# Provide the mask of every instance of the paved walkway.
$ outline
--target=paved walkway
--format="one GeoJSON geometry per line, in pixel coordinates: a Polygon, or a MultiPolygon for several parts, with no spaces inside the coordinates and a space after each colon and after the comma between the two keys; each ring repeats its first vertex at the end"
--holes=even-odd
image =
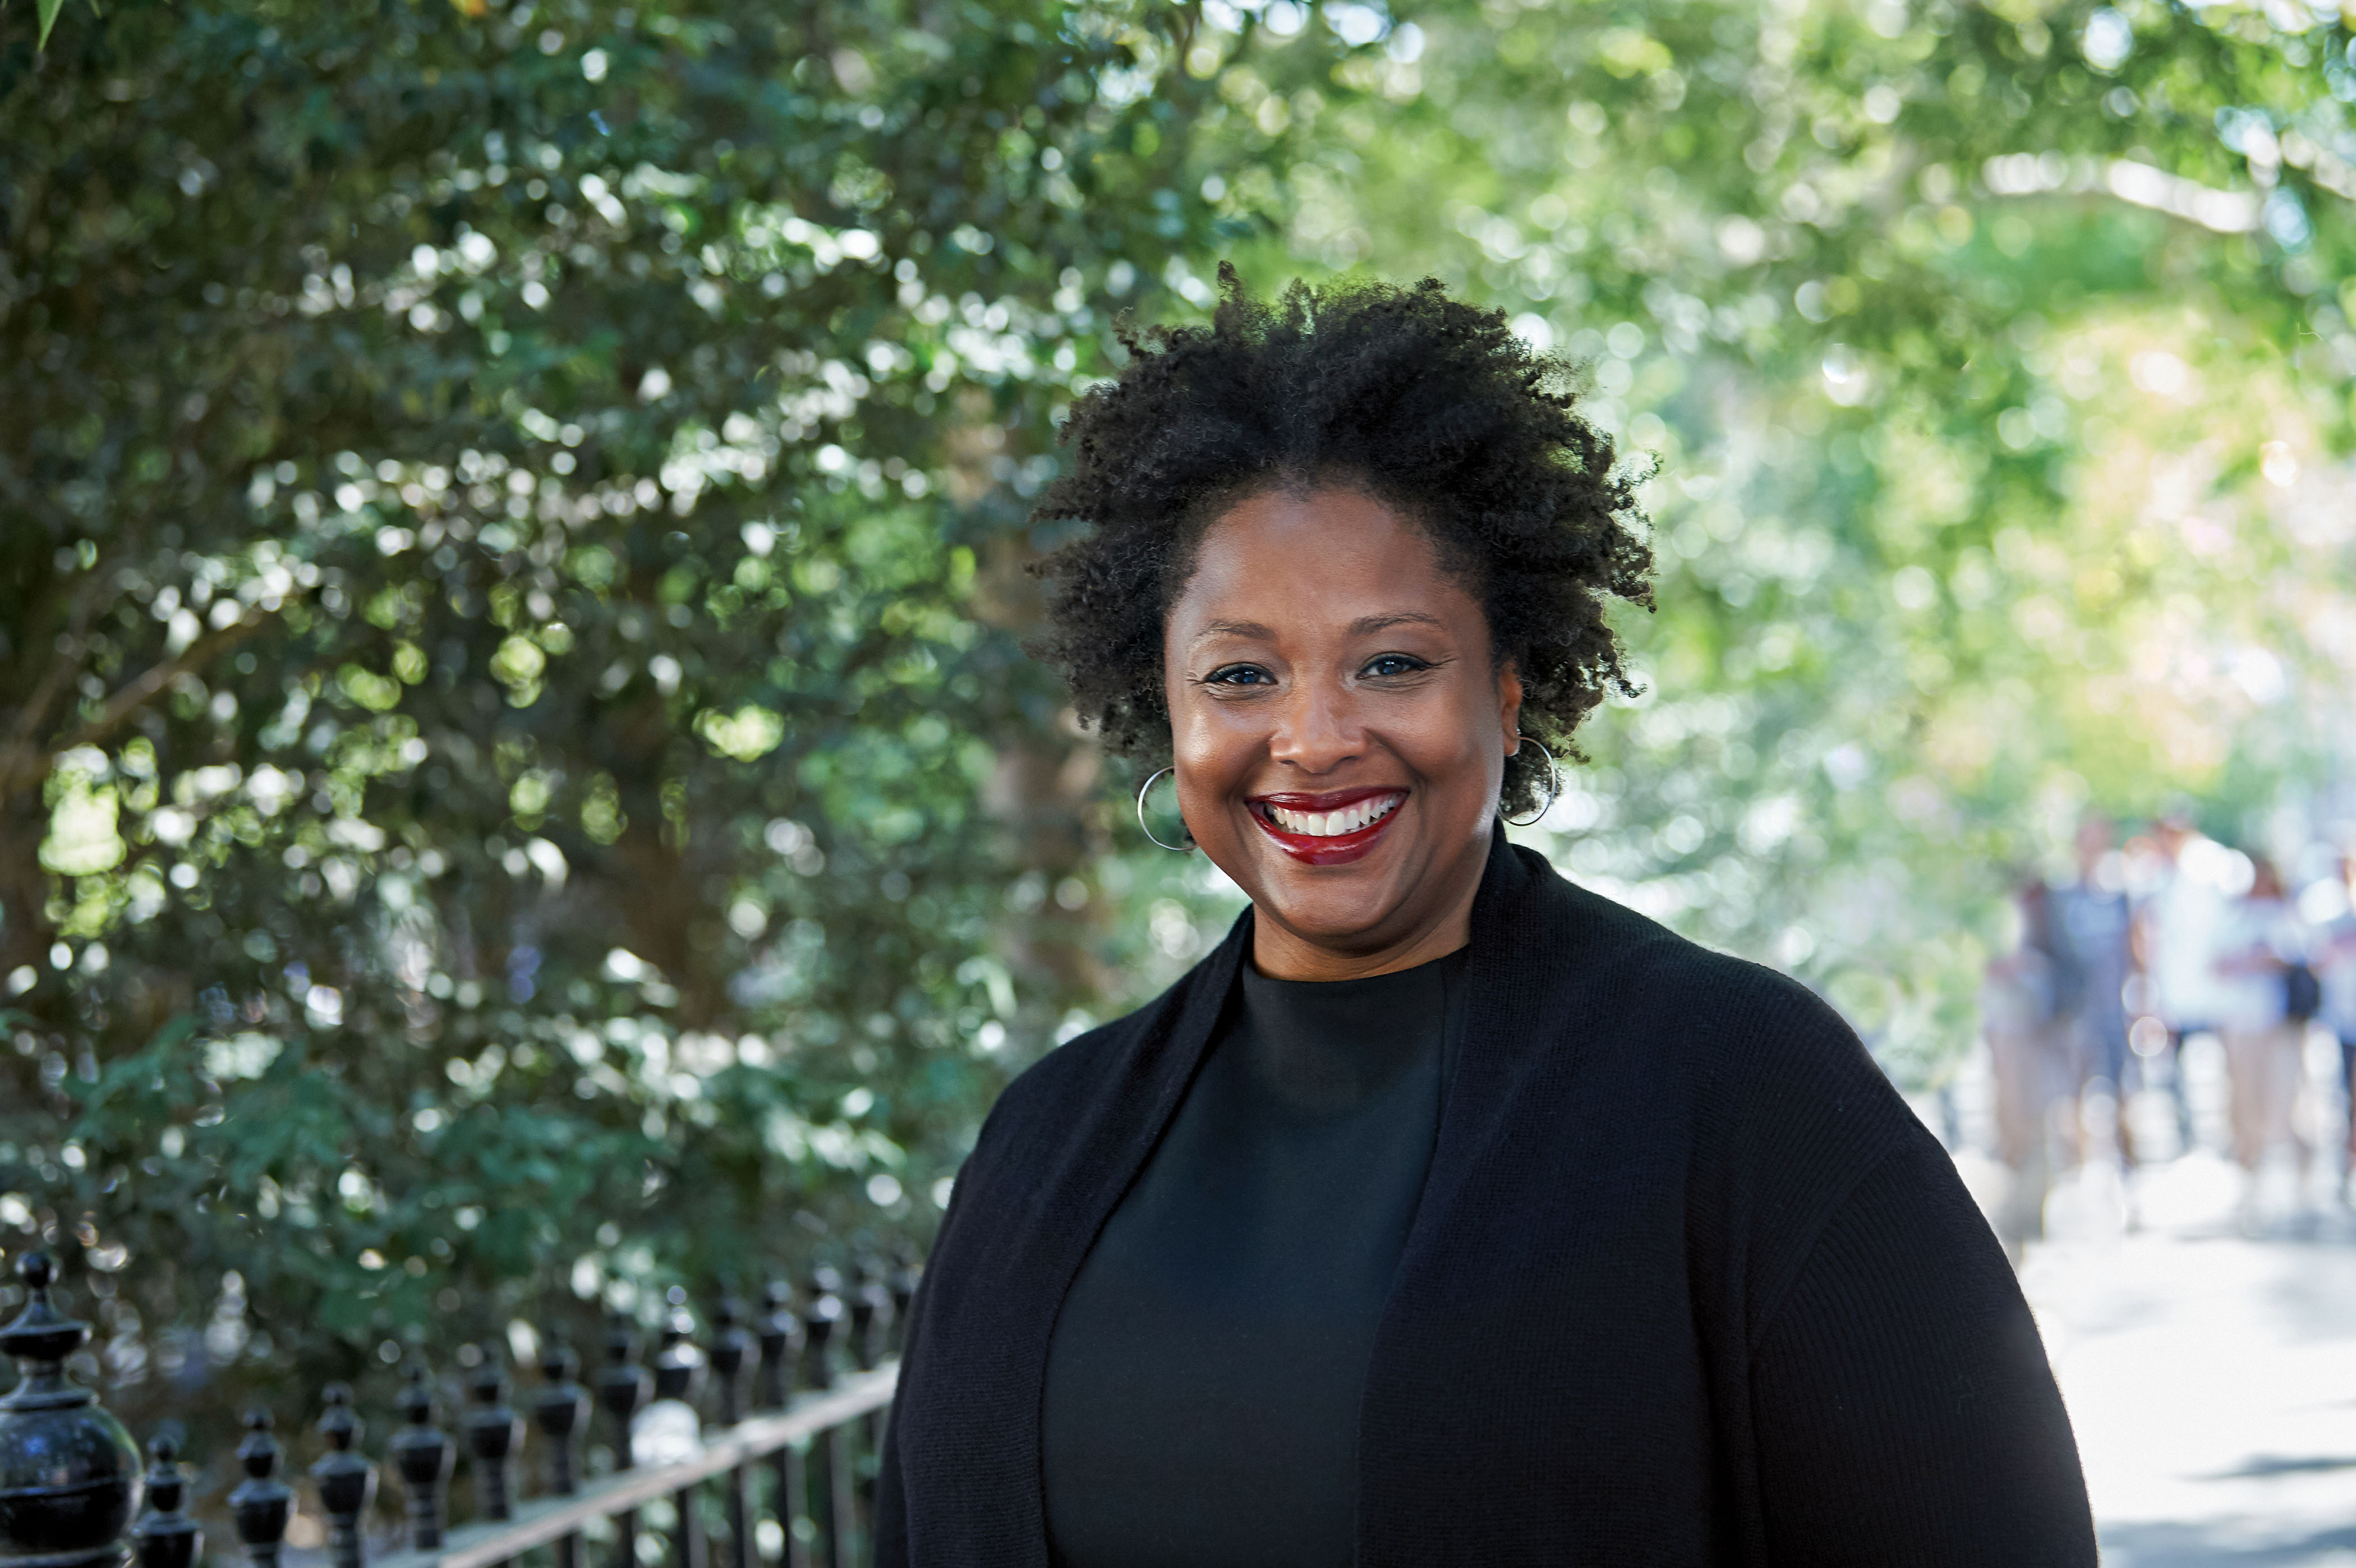
{"type": "MultiPolygon", "coordinates": [[[[2254,1213],[2243,1209],[2241,1173],[2210,1149],[2197,1148],[2139,1174],[2130,1191],[2107,1166],[2067,1178],[2048,1197],[2045,1239],[2029,1243],[2020,1271],[2076,1428],[2108,1568],[2356,1567],[2356,1222],[2319,1183],[2302,1195],[2290,1171],[2273,1174],[2254,1213]]],[[[1985,1201],[1998,1198],[2002,1172],[1967,1154],[1957,1162],[1985,1201]]]]}

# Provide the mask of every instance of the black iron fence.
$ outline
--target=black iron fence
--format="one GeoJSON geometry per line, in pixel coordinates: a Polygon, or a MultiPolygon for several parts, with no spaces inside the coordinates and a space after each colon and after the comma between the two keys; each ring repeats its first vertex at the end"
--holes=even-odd
{"type": "MultiPolygon", "coordinates": [[[[718,1303],[705,1343],[675,1291],[652,1359],[642,1362],[637,1326],[616,1315],[605,1337],[605,1362],[584,1387],[574,1353],[554,1342],[541,1350],[529,1418],[513,1405],[499,1356],[487,1347],[471,1375],[456,1436],[444,1430],[429,1368],[412,1359],[381,1466],[366,1455],[366,1425],[348,1386],[326,1388],[308,1487],[336,1568],[849,1568],[864,1558],[874,1461],[897,1372],[898,1337],[915,1285],[913,1270],[866,1270],[855,1285],[821,1268],[804,1295],[773,1283],[756,1314],[734,1300],[718,1303]],[[391,1471],[406,1507],[401,1549],[370,1556],[369,1528],[380,1468],[391,1471]],[[454,1466],[462,1444],[470,1461],[474,1520],[447,1528],[454,1466]],[[581,1448],[594,1423],[593,1405],[607,1423],[613,1469],[594,1478],[584,1474],[581,1448]],[[536,1477],[526,1498],[519,1471],[536,1477]]],[[[187,1511],[187,1481],[168,1435],[153,1440],[145,1470],[131,1434],[67,1369],[91,1331],[55,1307],[51,1259],[31,1252],[18,1265],[29,1299],[0,1336],[21,1377],[0,1401],[0,1568],[192,1568],[203,1553],[203,1528],[187,1511]]],[[[234,1532],[252,1568],[276,1568],[301,1503],[270,1409],[253,1409],[237,1455],[244,1477],[225,1499],[234,1532]]]]}

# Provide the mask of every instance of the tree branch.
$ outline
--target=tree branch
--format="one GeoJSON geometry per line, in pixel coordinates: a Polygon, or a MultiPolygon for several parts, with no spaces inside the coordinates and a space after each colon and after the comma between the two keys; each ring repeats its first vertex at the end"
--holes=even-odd
{"type": "Polygon", "coordinates": [[[93,599],[104,574],[91,569],[74,592],[62,640],[71,650],[53,660],[18,712],[6,749],[11,752],[29,746],[57,695],[70,676],[82,651],[82,641],[93,599]]]}
{"type": "Polygon", "coordinates": [[[10,800],[22,791],[44,782],[59,757],[76,747],[104,743],[180,676],[197,671],[262,628],[273,617],[256,605],[230,625],[206,633],[177,655],[161,661],[119,688],[100,711],[62,739],[45,745],[11,744],[0,752],[0,802],[10,800]]]}

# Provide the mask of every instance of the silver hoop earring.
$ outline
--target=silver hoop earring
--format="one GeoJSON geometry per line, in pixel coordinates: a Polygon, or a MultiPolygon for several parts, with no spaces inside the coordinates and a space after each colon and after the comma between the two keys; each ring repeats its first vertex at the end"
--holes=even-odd
{"type": "Polygon", "coordinates": [[[1547,757],[1547,788],[1544,802],[1526,821],[1507,817],[1503,820],[1511,825],[1523,826],[1532,825],[1540,821],[1559,797],[1562,786],[1558,758],[1545,744],[1517,729],[1516,739],[1536,746],[1547,757]]]}
{"type": "Polygon", "coordinates": [[[1174,853],[1192,854],[1194,847],[1191,843],[1182,845],[1172,845],[1159,839],[1147,823],[1145,816],[1145,799],[1152,785],[1164,774],[1174,774],[1174,767],[1164,767],[1148,777],[1140,789],[1137,799],[1137,816],[1141,829],[1150,840],[1159,846],[1174,853]]]}

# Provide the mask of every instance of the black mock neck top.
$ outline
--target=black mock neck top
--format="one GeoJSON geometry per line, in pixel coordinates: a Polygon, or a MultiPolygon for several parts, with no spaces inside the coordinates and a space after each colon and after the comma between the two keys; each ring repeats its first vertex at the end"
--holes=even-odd
{"type": "Polygon", "coordinates": [[[1274,981],[1244,965],[1206,1058],[1162,1141],[1090,1249],[1056,1320],[1047,1357],[1042,1434],[1043,1483],[1053,1561],[1062,1568],[1344,1568],[1353,1561],[1359,1410],[1371,1348],[1431,1162],[1465,961],[1462,951],[1410,970],[1339,983],[1274,981]]]}

